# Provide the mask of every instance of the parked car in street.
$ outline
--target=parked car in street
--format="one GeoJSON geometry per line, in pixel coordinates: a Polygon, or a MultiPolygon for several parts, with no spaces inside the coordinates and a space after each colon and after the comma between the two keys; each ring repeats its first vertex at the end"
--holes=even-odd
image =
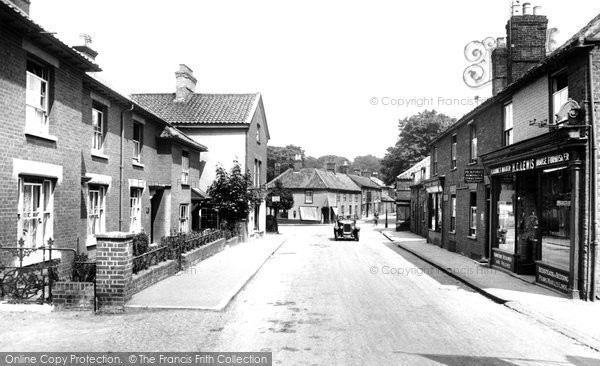
{"type": "Polygon", "coordinates": [[[335,222],[334,227],[334,239],[336,240],[347,239],[351,239],[359,242],[359,236],[360,228],[356,224],[355,220],[342,219],[335,222]]]}

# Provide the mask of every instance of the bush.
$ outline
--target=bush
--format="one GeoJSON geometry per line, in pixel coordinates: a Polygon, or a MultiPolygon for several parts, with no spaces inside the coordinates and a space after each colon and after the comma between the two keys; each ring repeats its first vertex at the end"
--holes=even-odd
{"type": "Polygon", "coordinates": [[[149,240],[148,236],[146,233],[142,232],[137,234],[136,234],[133,239],[133,253],[134,257],[139,256],[146,253],[150,251],[149,240]]]}
{"type": "Polygon", "coordinates": [[[90,262],[88,255],[84,253],[85,254],[75,254],[72,272],[72,280],[76,282],[94,282],[96,274],[96,262],[90,262]]]}

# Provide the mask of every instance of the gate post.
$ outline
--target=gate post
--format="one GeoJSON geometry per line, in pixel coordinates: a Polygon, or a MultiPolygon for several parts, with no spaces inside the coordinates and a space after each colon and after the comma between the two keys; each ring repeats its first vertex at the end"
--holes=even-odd
{"type": "Polygon", "coordinates": [[[96,293],[98,308],[99,312],[105,312],[112,313],[124,311],[124,304],[130,299],[131,295],[129,291],[133,273],[133,240],[134,234],[130,233],[116,232],[108,232],[110,233],[97,234],[96,257],[96,293]]]}

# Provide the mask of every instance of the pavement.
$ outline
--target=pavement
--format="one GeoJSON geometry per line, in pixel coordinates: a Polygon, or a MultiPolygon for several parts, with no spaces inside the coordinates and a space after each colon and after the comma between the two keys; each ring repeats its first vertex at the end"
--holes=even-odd
{"type": "Polygon", "coordinates": [[[222,311],[234,297],[254,275],[271,255],[282,245],[286,238],[277,234],[267,234],[263,237],[251,240],[226,249],[200,262],[133,295],[131,300],[125,305],[126,311],[145,309],[188,309],[222,311]]]}
{"type": "Polygon", "coordinates": [[[427,243],[423,237],[407,231],[397,232],[391,228],[386,229],[380,228],[381,233],[399,247],[424,260],[462,282],[471,288],[494,301],[522,314],[526,315],[564,335],[600,352],[600,302],[589,302],[571,299],[536,284],[533,276],[518,276],[495,269],[457,253],[450,252],[435,245],[427,243]]]}

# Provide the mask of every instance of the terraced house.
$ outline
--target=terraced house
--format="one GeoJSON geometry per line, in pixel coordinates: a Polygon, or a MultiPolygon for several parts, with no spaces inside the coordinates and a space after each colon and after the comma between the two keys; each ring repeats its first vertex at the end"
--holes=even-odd
{"type": "MultiPolygon", "coordinates": [[[[25,248],[40,248],[52,238],[55,248],[71,249],[60,253],[72,257],[73,252],[94,254],[96,234],[111,231],[135,232],[146,231],[154,242],[173,231],[188,232],[192,227],[192,186],[200,180],[200,154],[207,151],[206,147],[192,140],[168,122],[90,76],[102,70],[94,61],[96,54],[88,44],[71,48],[34,22],[28,15],[29,1],[0,0],[0,118],[2,126],[0,164],[3,168],[0,172],[0,242],[3,247],[16,246],[21,239],[25,248]]],[[[36,251],[24,259],[24,265],[42,261],[42,251],[36,251]]],[[[9,252],[1,251],[3,264],[13,263],[15,259],[9,252]]],[[[60,268],[62,272],[69,270],[71,260],[63,260],[60,268]]]]}
{"type": "MultiPolygon", "coordinates": [[[[230,170],[235,162],[239,163],[243,171],[250,172],[255,187],[264,187],[266,183],[267,146],[270,136],[261,93],[241,94],[217,94],[195,93],[197,81],[190,68],[182,64],[175,74],[175,93],[137,94],[132,96],[133,100],[175,126],[195,141],[204,145],[210,146],[210,152],[202,155],[202,166],[200,183],[194,187],[199,199],[206,198],[205,192],[215,178],[215,170],[218,165],[230,170]]],[[[266,204],[263,200],[261,205],[256,205],[248,218],[250,236],[264,232],[266,223],[266,204]]],[[[197,208],[192,215],[201,217],[201,227],[216,227],[216,212],[207,204],[201,209],[197,208]]]]}
{"type": "Polygon", "coordinates": [[[530,5],[514,1],[511,16],[506,26],[507,38],[498,40],[498,47],[492,52],[493,97],[463,117],[433,141],[431,148],[431,178],[421,182],[428,195],[428,241],[473,258],[489,261],[493,267],[526,276],[540,284],[570,297],[588,299],[598,295],[597,220],[597,181],[596,130],[600,113],[600,14],[554,52],[547,54],[546,45],[547,18],[533,11],[530,5]]]}

